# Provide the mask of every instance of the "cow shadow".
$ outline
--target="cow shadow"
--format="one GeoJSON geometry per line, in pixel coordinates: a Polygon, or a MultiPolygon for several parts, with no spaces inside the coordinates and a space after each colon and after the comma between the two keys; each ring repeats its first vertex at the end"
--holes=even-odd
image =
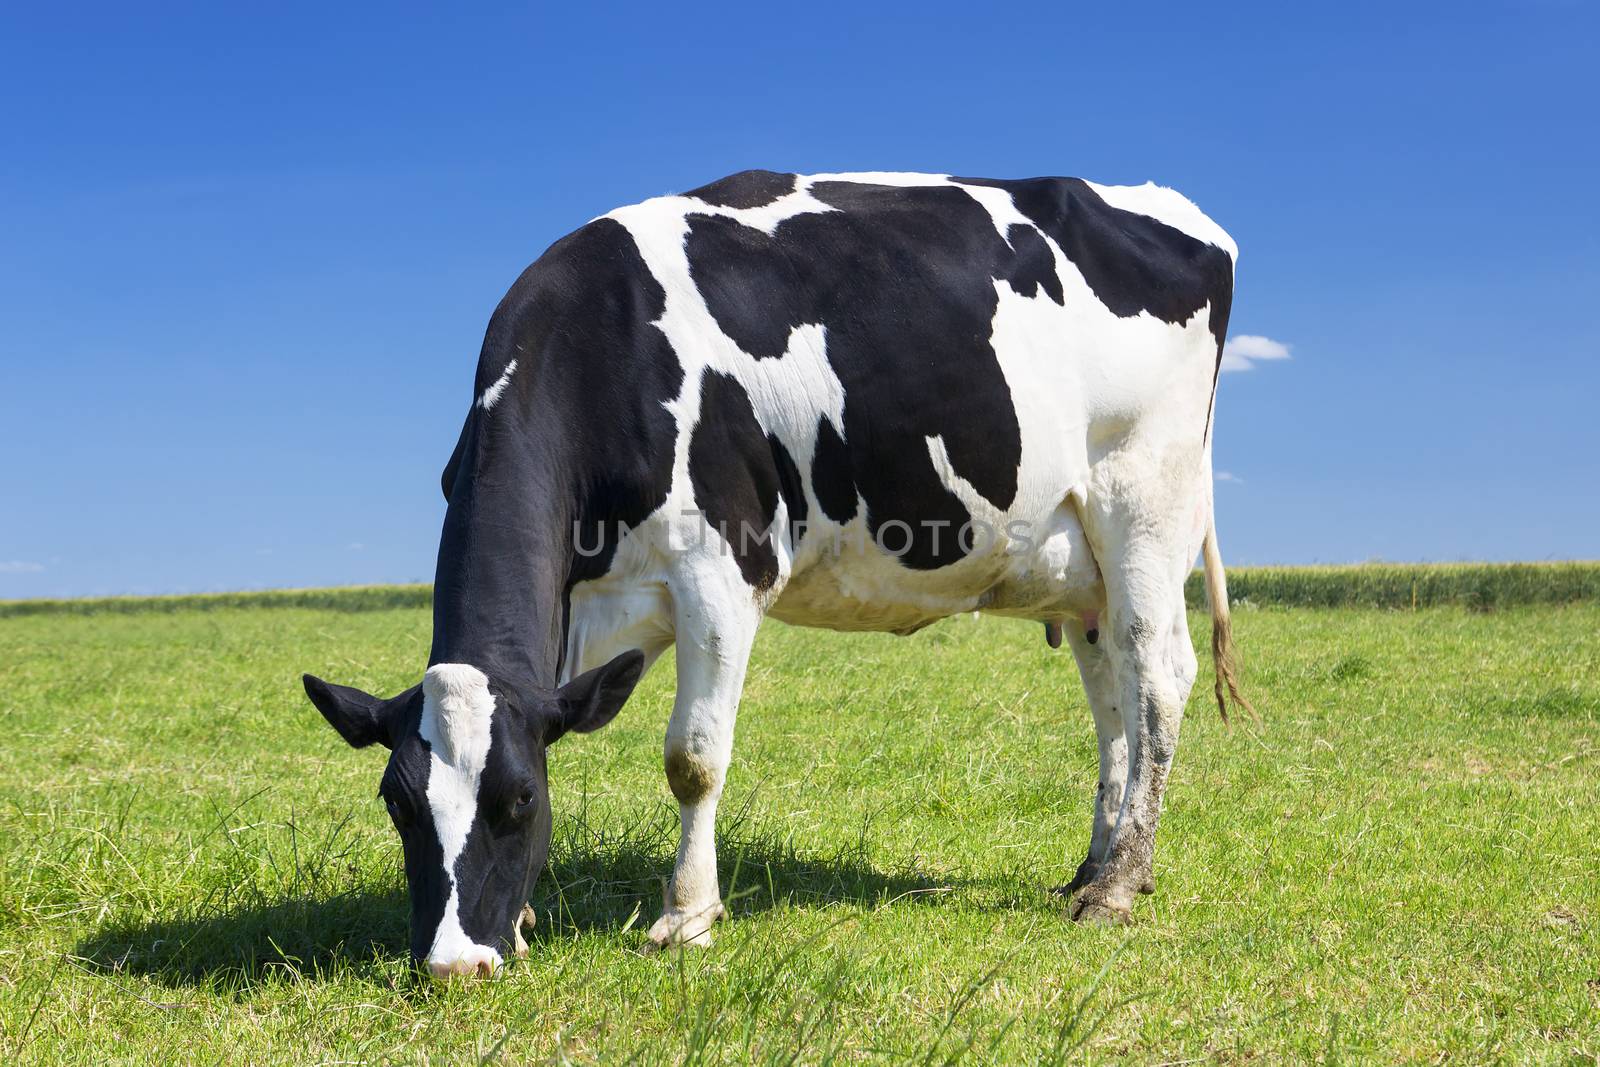
{"type": "MultiPolygon", "coordinates": [[[[397,872],[393,884],[208,908],[201,915],[148,922],[110,922],[80,941],[74,949],[77,964],[92,973],[140,975],[170,986],[199,986],[241,993],[257,980],[273,975],[316,980],[335,972],[392,983],[403,970],[393,966],[408,957],[408,904],[405,887],[397,872]]],[[[644,947],[646,930],[660,910],[665,875],[671,869],[673,852],[667,834],[648,834],[617,841],[578,824],[552,851],[552,863],[536,885],[531,902],[539,919],[527,938],[534,953],[543,941],[585,933],[614,934],[628,948],[644,947]]],[[[781,906],[819,906],[839,902],[867,905],[896,901],[934,903],[968,883],[910,869],[885,872],[870,862],[863,847],[847,848],[831,855],[807,856],[779,838],[719,840],[723,886],[734,919],[781,906]]]]}
{"type": "MultiPolygon", "coordinates": [[[[821,907],[839,902],[861,906],[897,902],[934,903],[972,884],[972,880],[928,873],[909,865],[887,870],[872,862],[865,846],[859,843],[825,855],[812,855],[797,850],[789,840],[773,837],[718,837],[719,876],[730,918],[736,919],[781,907],[821,907]]],[[[540,941],[587,932],[630,928],[643,944],[644,932],[659,914],[674,853],[670,839],[655,848],[611,847],[601,838],[584,847],[566,849],[541,880],[531,902],[539,920],[527,937],[531,946],[540,941]]]]}
{"type": "Polygon", "coordinates": [[[73,950],[78,964],[93,973],[140,975],[170,985],[204,986],[222,992],[274,974],[318,977],[340,968],[373,974],[408,953],[407,900],[403,884],[389,889],[359,889],[324,896],[312,894],[222,907],[204,907],[200,915],[147,922],[109,922],[81,941],[73,950]]]}

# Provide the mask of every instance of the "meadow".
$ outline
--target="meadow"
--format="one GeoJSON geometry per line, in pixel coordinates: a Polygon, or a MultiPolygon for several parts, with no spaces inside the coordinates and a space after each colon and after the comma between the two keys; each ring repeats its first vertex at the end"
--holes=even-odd
{"type": "MultiPolygon", "coordinates": [[[[1184,727],[1156,856],[1157,888],[1125,930],[1074,927],[1048,889],[1068,879],[1086,845],[1096,769],[1093,729],[1070,653],[1050,651],[1038,626],[960,616],[905,639],[764,627],[752,664],[720,829],[723,884],[732,914],[710,951],[644,955],[676,840],[676,811],[661,770],[661,741],[674,683],[668,656],[609,728],[552,749],[551,788],[557,819],[551,866],[537,888],[531,954],[493,982],[433,984],[409,968],[398,844],[376,793],[382,754],[348,749],[303,698],[301,671],[388,694],[417,682],[430,642],[425,588],[0,606],[0,1042],[10,1062],[487,1062],[786,1063],[1595,1062],[1600,1051],[1600,627],[1594,567],[1535,574],[1495,567],[1435,577],[1246,571],[1232,577],[1245,682],[1262,722],[1218,720],[1206,660],[1184,727]]],[[[1196,611],[1190,624],[1203,651],[1210,620],[1196,611]]]]}

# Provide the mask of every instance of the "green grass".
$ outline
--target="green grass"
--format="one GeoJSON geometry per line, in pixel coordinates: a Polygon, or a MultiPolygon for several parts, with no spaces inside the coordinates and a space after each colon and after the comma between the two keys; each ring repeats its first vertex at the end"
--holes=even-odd
{"type": "Polygon", "coordinates": [[[557,746],[551,771],[558,826],[531,957],[498,981],[437,987],[409,973],[397,842],[375,797],[381,754],[348,750],[299,694],[301,670],[388,693],[414,683],[426,658],[430,620],[421,606],[347,612],[326,601],[254,611],[241,600],[156,611],[0,617],[0,1045],[14,1062],[147,1062],[156,1049],[187,1062],[356,1061],[912,1062],[1491,1061],[1591,1062],[1600,1052],[1600,604],[1411,611],[1243,609],[1235,617],[1248,683],[1265,724],[1224,729],[1207,700],[1208,667],[1192,701],[1157,852],[1158,889],[1125,932],[1073,927],[1045,891],[1070,875],[1085,845],[1095,770],[1093,732],[1070,655],[1048,651],[1037,626],[959,617],[905,639],[765,628],[752,663],[722,827],[723,873],[735,916],[711,951],[663,958],[640,955],[671,859],[677,819],[659,765],[673,672],[664,662],[610,728],[557,746]]]}

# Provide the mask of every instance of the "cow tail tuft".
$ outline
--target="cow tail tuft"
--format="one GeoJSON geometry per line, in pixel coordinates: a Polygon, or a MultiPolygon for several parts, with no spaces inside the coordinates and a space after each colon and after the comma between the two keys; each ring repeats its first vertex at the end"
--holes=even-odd
{"type": "Polygon", "coordinates": [[[1203,547],[1203,556],[1206,590],[1212,616],[1212,648],[1215,671],[1214,693],[1224,723],[1229,723],[1227,698],[1246,710],[1254,721],[1260,723],[1260,718],[1248,699],[1240,693],[1236,652],[1233,640],[1225,572],[1218,547],[1214,511],[1207,526],[1203,547]]]}

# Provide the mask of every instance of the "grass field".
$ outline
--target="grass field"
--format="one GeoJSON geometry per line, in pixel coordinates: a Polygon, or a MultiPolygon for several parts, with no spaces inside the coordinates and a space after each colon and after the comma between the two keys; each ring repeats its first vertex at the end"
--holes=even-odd
{"type": "Polygon", "coordinates": [[[1207,666],[1191,703],[1157,850],[1158,888],[1126,931],[1075,928],[1045,890],[1068,877],[1084,849],[1095,770],[1093,731],[1070,654],[1048,650],[1037,626],[958,617],[907,639],[765,628],[752,665],[722,824],[723,879],[735,916],[710,952],[648,958],[640,953],[670,865],[677,819],[659,765],[673,672],[663,662],[612,727],[553,749],[552,794],[559,821],[531,956],[496,982],[434,986],[409,972],[398,845],[375,794],[382,756],[347,749],[302,697],[300,671],[387,693],[415,683],[428,652],[429,618],[409,593],[342,611],[337,596],[261,611],[248,598],[155,611],[0,613],[0,1037],[12,1062],[214,1062],[325,1061],[1051,1062],[1327,1061],[1594,1062],[1600,1043],[1600,604],[1406,610],[1265,607],[1235,614],[1248,684],[1265,723],[1224,729],[1210,704],[1207,666]]]}

